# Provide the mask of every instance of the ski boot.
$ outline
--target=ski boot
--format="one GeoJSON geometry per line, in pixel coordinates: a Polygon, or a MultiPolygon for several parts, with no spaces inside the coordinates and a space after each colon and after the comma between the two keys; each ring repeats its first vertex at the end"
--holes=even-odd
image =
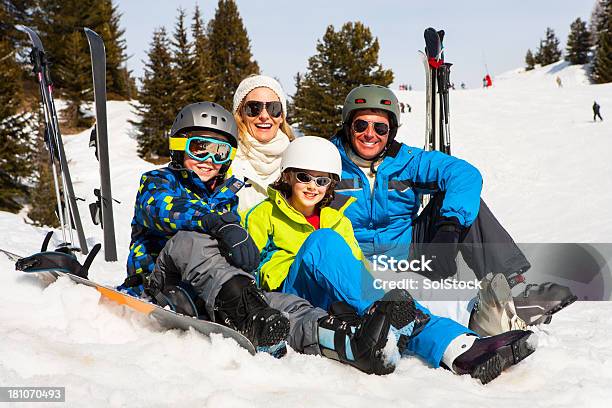
{"type": "Polygon", "coordinates": [[[526,330],[527,324],[519,316],[517,313],[509,284],[505,276],[502,273],[494,275],[491,279],[485,278],[481,281],[482,287],[478,293],[477,302],[470,318],[469,327],[472,330],[482,336],[491,336],[506,332],[510,330],[526,330]]]}
{"type": "Polygon", "coordinates": [[[270,307],[261,290],[256,287],[253,280],[245,276],[236,276],[224,284],[216,299],[215,310],[217,320],[245,335],[252,343],[258,352],[266,352],[277,358],[284,356],[287,352],[286,341],[290,328],[289,320],[277,310],[270,307]]]}
{"type": "MultiPolygon", "coordinates": [[[[514,302],[518,316],[529,325],[549,324],[552,319],[553,314],[568,306],[577,300],[577,296],[574,295],[568,287],[550,282],[539,284],[526,284],[525,288],[518,296],[514,297],[514,302]]],[[[511,288],[525,282],[524,274],[517,274],[507,279],[511,288]]]]}
{"type": "Polygon", "coordinates": [[[414,300],[408,291],[400,289],[393,289],[385,294],[382,299],[374,304],[376,305],[382,303],[390,317],[391,331],[396,336],[398,349],[401,355],[404,355],[407,347],[408,341],[421,332],[429,320],[429,316],[416,308],[414,300]]]}
{"type": "Polygon", "coordinates": [[[535,342],[529,341],[532,331],[513,330],[495,336],[482,338],[476,338],[472,343],[471,347],[454,359],[452,366],[452,370],[458,374],[469,374],[474,378],[480,380],[482,384],[486,384],[496,378],[507,368],[518,363],[535,351],[535,342]]]}
{"type": "MultiPolygon", "coordinates": [[[[387,311],[390,317],[391,331],[396,337],[398,350],[404,356],[408,341],[422,331],[429,320],[429,316],[416,308],[413,297],[406,290],[394,289],[385,294],[382,299],[374,304],[377,305],[384,301],[386,311],[387,311]]],[[[343,301],[333,303],[330,307],[329,314],[351,325],[358,326],[362,318],[358,315],[355,309],[343,301]]]]}
{"type": "Polygon", "coordinates": [[[341,306],[337,304],[331,309],[334,314],[320,319],[318,331],[321,352],[324,356],[350,365],[368,374],[386,375],[394,371],[396,362],[406,347],[408,340],[414,331],[416,311],[414,301],[407,291],[393,290],[385,295],[382,299],[374,303],[367,313],[361,318],[347,305],[341,306]],[[389,340],[397,344],[397,352],[394,344],[388,345],[389,340]]]}

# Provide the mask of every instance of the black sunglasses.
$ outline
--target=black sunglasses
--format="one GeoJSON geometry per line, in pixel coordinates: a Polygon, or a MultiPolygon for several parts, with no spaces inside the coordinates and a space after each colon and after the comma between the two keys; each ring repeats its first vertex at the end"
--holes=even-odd
{"type": "Polygon", "coordinates": [[[356,119],[352,125],[352,129],[357,133],[361,133],[366,131],[370,124],[373,124],[374,131],[380,136],[386,136],[389,132],[389,125],[385,123],[379,122],[370,122],[360,119],[356,119]]]}
{"type": "Polygon", "coordinates": [[[326,176],[313,176],[307,173],[303,172],[296,172],[295,175],[298,182],[307,184],[314,180],[316,185],[319,187],[324,187],[328,186],[331,182],[331,178],[326,176]]]}
{"type": "Polygon", "coordinates": [[[266,110],[271,117],[276,118],[280,117],[282,113],[282,105],[280,101],[272,101],[268,102],[256,101],[247,101],[244,105],[243,110],[245,114],[249,117],[255,117],[259,115],[265,107],[266,110]]]}

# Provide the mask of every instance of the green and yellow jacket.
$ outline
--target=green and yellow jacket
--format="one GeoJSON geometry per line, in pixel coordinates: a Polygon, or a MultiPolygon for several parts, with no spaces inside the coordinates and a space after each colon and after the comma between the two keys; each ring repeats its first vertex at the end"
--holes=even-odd
{"type": "MultiPolygon", "coordinates": [[[[315,229],[302,214],[292,207],[281,193],[269,186],[267,199],[250,209],[242,219],[243,224],[260,250],[261,259],[256,276],[258,284],[265,290],[278,290],[282,285],[297,254],[305,240],[315,229]]],[[[355,238],[351,222],[344,214],[345,210],[356,198],[336,194],[334,201],[328,206],[322,208],[320,214],[320,228],[330,228],[342,236],[351,249],[354,256],[359,260],[363,260],[363,255],[355,238]]]]}

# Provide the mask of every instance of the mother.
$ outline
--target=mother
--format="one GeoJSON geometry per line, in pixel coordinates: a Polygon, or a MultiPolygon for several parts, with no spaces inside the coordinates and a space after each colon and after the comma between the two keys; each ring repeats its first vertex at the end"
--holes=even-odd
{"type": "Polygon", "coordinates": [[[233,113],[239,129],[239,143],[236,156],[232,164],[233,175],[240,179],[246,179],[248,187],[242,189],[239,193],[239,211],[245,211],[267,198],[267,186],[279,178],[281,155],[294,137],[292,130],[286,120],[286,97],[280,84],[273,78],[261,75],[254,75],[246,78],[240,83],[235,93],[233,103],[233,113]]]}

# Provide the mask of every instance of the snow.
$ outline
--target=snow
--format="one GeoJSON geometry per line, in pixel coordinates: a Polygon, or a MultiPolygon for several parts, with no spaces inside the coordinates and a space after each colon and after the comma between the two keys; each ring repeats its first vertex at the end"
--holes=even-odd
{"type": "MultiPolygon", "coordinates": [[[[457,376],[443,369],[432,369],[416,358],[402,359],[395,373],[384,377],[369,376],[325,358],[301,355],[292,351],[280,361],[265,355],[251,356],[231,341],[215,336],[208,338],[194,332],[162,331],[153,321],[102,299],[96,291],[63,278],[48,286],[37,278],[15,272],[12,262],[0,255],[0,285],[3,289],[0,305],[0,383],[4,386],[65,386],[68,406],[152,406],[259,407],[316,406],[337,407],[438,406],[444,404],[455,407],[487,406],[494,400],[497,407],[531,406],[540,407],[607,406],[612,396],[612,343],[610,339],[612,302],[580,302],[557,314],[550,325],[535,329],[539,346],[536,353],[485,387],[466,376],[457,376]]],[[[518,70],[497,76],[491,89],[456,90],[451,95],[453,153],[478,166],[484,177],[483,198],[518,242],[609,242],[612,235],[612,164],[607,156],[612,148],[612,85],[589,85],[581,66],[567,66],[562,62],[528,72],[518,70]],[[594,99],[601,105],[604,122],[593,123],[591,107],[594,99]],[[562,78],[563,88],[557,88],[556,77],[562,78]]],[[[136,146],[128,120],[136,118],[128,102],[108,102],[113,197],[122,202],[114,205],[119,263],[105,263],[101,253],[89,272],[93,279],[108,285],[122,282],[129,243],[133,202],[141,173],[155,167],[136,157],[136,146]]],[[[100,228],[92,224],[86,204],[94,200],[93,189],[98,183],[97,161],[88,146],[89,131],[63,138],[77,195],[87,200],[78,204],[90,247],[103,238],[100,228]]],[[[24,223],[24,216],[0,212],[0,248],[23,254],[37,252],[46,231],[24,223]]],[[[398,97],[412,106],[412,113],[403,114],[399,140],[422,147],[424,136],[424,92],[398,91],[398,97]]]]}
{"type": "MultiPolygon", "coordinates": [[[[567,66],[564,61],[527,72],[517,71],[495,77],[492,89],[451,90],[451,135],[453,154],[474,164],[484,177],[483,198],[515,239],[519,242],[609,242],[612,235],[612,208],[609,204],[612,190],[612,162],[609,158],[612,135],[610,120],[612,97],[612,84],[589,85],[582,66],[567,66]],[[601,106],[604,122],[593,123],[592,105],[595,99],[601,106]],[[558,88],[555,80],[558,75],[562,80],[563,88],[558,88]]],[[[404,114],[399,139],[415,146],[424,146],[424,94],[420,92],[399,91],[399,99],[412,105],[413,112],[404,114]]]]}

